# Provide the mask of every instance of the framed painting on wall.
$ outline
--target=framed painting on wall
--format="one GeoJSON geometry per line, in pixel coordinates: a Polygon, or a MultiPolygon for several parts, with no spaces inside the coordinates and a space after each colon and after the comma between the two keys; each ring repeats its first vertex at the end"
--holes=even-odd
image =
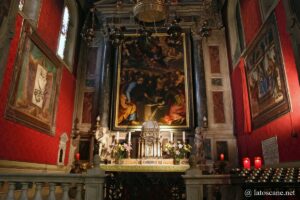
{"type": "Polygon", "coordinates": [[[55,122],[58,93],[58,88],[61,78],[61,65],[58,59],[55,55],[32,30],[31,26],[25,20],[23,27],[21,38],[19,44],[18,53],[16,58],[13,77],[8,104],[6,108],[6,118],[18,122],[42,132],[43,132],[53,135],[55,132],[55,122]]]}
{"type": "Polygon", "coordinates": [[[112,115],[112,128],[116,130],[141,129],[142,122],[150,120],[158,122],[161,129],[190,129],[192,124],[192,103],[190,58],[188,48],[190,44],[186,37],[186,33],[183,33],[179,40],[175,43],[171,41],[166,33],[153,34],[151,38],[142,37],[135,34],[126,34],[124,42],[119,48],[118,51],[115,74],[116,74],[113,99],[114,105],[114,111],[112,115]]]}
{"type": "Polygon", "coordinates": [[[272,14],[263,26],[254,42],[250,46],[246,54],[245,60],[246,64],[246,74],[248,89],[250,107],[252,124],[253,130],[277,118],[286,113],[290,110],[289,100],[285,77],[285,71],[282,56],[278,33],[276,23],[276,19],[274,14],[272,14]]]}

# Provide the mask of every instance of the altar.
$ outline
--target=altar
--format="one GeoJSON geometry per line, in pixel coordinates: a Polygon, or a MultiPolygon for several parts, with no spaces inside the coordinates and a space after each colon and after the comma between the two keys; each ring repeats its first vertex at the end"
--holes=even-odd
{"type": "Polygon", "coordinates": [[[173,159],[148,159],[141,161],[143,160],[137,159],[122,159],[120,163],[116,164],[117,163],[107,164],[101,164],[99,167],[105,171],[122,172],[184,172],[189,169],[188,159],[182,159],[179,164],[174,165],[174,163],[173,159]]]}
{"type": "Polygon", "coordinates": [[[171,131],[167,137],[161,133],[158,123],[154,121],[150,121],[144,122],[141,130],[138,134],[134,134],[131,132],[127,133],[123,133],[118,132],[114,135],[106,132],[99,126],[99,117],[97,120],[96,139],[99,149],[99,155],[102,161],[101,167],[104,171],[123,172],[185,172],[189,167],[188,160],[188,156],[191,150],[191,146],[189,144],[185,144],[185,134],[183,131],[183,140],[174,142],[174,136],[171,131]]]}

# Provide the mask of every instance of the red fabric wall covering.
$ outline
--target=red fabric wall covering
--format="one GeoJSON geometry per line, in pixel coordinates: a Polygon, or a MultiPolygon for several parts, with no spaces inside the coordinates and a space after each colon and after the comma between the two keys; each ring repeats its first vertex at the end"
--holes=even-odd
{"type": "MultiPolygon", "coordinates": [[[[69,140],[72,127],[72,116],[74,104],[75,86],[75,79],[71,73],[64,67],[62,71],[62,78],[59,90],[58,104],[56,118],[56,133],[54,137],[29,128],[18,123],[4,119],[5,107],[7,103],[10,85],[13,73],[14,64],[23,20],[19,14],[17,17],[16,29],[16,33],[11,43],[10,50],[3,83],[1,87],[0,98],[0,160],[6,160],[21,161],[37,163],[56,164],[57,162],[58,147],[61,134],[65,132],[68,134],[69,140]]],[[[40,36],[53,51],[56,50],[62,15],[63,1],[57,0],[50,0],[46,1],[42,1],[42,5],[37,32],[40,36]]],[[[69,141],[68,143],[66,153],[65,164],[67,163],[69,148],[69,141]]]]}
{"type": "Polygon", "coordinates": [[[243,25],[245,36],[246,45],[249,46],[248,45],[254,37],[259,29],[261,25],[262,21],[261,20],[261,15],[259,9],[259,0],[241,0],[240,3],[240,7],[243,23],[243,25]]]}
{"type": "MultiPolygon", "coordinates": [[[[248,124],[244,120],[250,117],[248,102],[248,100],[240,98],[247,91],[247,87],[245,84],[241,85],[240,83],[243,78],[245,72],[241,73],[241,69],[244,69],[244,63],[240,62],[233,72],[232,75],[232,84],[235,112],[235,129],[237,136],[239,155],[241,164],[241,158],[246,156],[250,157],[253,163],[254,156],[262,156],[262,152],[261,141],[277,135],[280,160],[280,162],[296,161],[300,159],[300,87],[298,83],[298,78],[296,72],[295,60],[293,56],[292,48],[290,39],[286,29],[286,18],[282,1],[280,1],[275,10],[282,52],[284,62],[286,71],[288,88],[290,93],[291,113],[286,114],[259,128],[247,134],[247,128],[244,126],[248,124]],[[293,130],[298,133],[298,137],[291,137],[292,128],[293,130]]],[[[252,41],[257,33],[246,33],[250,26],[252,26],[254,22],[250,22],[244,17],[244,22],[245,32],[248,38],[248,41],[252,41]]],[[[253,11],[252,15],[244,15],[249,17],[256,16],[255,12],[259,12],[259,10],[253,11]]],[[[252,4],[250,3],[255,1],[243,1],[243,3],[252,4]]],[[[241,13],[246,13],[243,9],[241,13]]]]}
{"type": "Polygon", "coordinates": [[[61,22],[62,14],[64,6],[63,1],[59,0],[48,0],[46,1],[42,1],[42,6],[38,24],[38,32],[47,45],[51,50],[56,51],[59,32],[61,27],[61,22]]]}

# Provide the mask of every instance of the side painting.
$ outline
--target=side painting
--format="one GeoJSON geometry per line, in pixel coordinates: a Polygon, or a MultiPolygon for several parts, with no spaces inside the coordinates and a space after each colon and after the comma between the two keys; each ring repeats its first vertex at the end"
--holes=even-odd
{"type": "Polygon", "coordinates": [[[157,121],[161,128],[188,128],[190,124],[189,110],[190,106],[189,85],[188,78],[188,67],[185,33],[176,44],[170,42],[166,34],[156,34],[149,39],[137,37],[136,35],[126,35],[124,44],[119,48],[119,52],[117,72],[115,103],[114,124],[114,129],[121,129],[140,128],[143,122],[149,120],[157,121]]]}
{"type": "Polygon", "coordinates": [[[249,99],[251,111],[252,127],[255,129],[282,115],[290,110],[286,84],[284,66],[282,57],[275,17],[273,13],[269,18],[262,29],[257,38],[250,48],[245,59],[246,63],[246,73],[249,95],[249,99]]]}
{"type": "Polygon", "coordinates": [[[14,79],[12,82],[11,91],[8,105],[6,111],[6,117],[14,121],[17,121],[32,128],[51,134],[55,134],[55,113],[57,105],[57,91],[60,80],[60,63],[56,57],[41,40],[32,30],[29,24],[25,22],[23,28],[20,44],[14,70],[14,79]]]}

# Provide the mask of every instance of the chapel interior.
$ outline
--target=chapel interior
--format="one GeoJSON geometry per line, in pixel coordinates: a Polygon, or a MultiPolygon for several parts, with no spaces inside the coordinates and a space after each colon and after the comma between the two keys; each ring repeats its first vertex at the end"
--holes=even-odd
{"type": "Polygon", "coordinates": [[[296,0],[5,0],[0,2],[0,200],[27,199],[144,200],[252,199],[296,199],[300,196],[300,1],[296,0]]]}

